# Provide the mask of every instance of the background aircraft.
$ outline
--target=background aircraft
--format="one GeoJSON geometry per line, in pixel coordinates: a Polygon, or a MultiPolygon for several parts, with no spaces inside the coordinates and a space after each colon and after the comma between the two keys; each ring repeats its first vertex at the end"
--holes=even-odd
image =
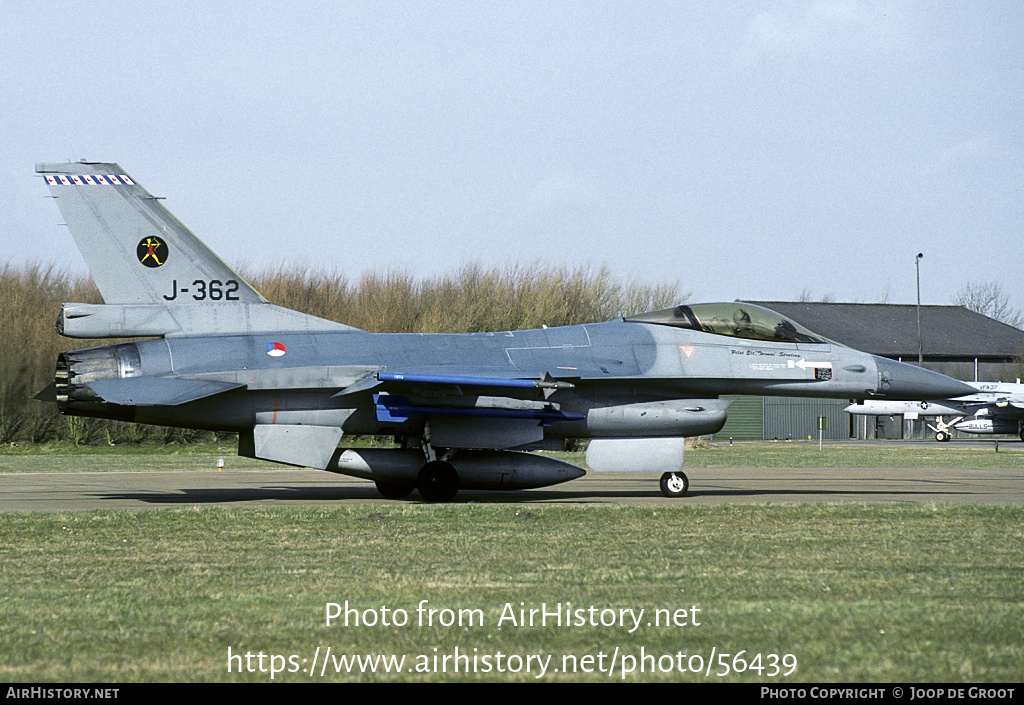
{"type": "Polygon", "coordinates": [[[950,440],[950,429],[976,434],[1016,434],[1024,441],[1024,384],[1018,383],[968,383],[975,389],[975,393],[955,398],[932,401],[896,401],[868,400],[848,406],[845,410],[852,414],[865,415],[915,415],[919,417],[936,417],[936,422],[928,426],[935,431],[935,440],[942,442],[950,440]],[[945,422],[942,417],[955,417],[945,422]]]}
{"type": "Polygon", "coordinates": [[[834,344],[767,309],[736,303],[683,306],[600,323],[534,330],[463,334],[376,334],[271,305],[115,163],[37,164],[103,296],[105,304],[64,303],[56,321],[59,333],[74,338],[145,337],[149,339],[60,354],[54,383],[36,397],[56,401],[62,413],[162,425],[238,432],[240,455],[371,479],[386,497],[404,497],[416,488],[427,501],[447,501],[461,488],[496,490],[534,488],[583,476],[583,469],[527,450],[560,446],[565,438],[590,438],[586,461],[593,470],[662,472],[661,489],[668,497],[685,495],[689,482],[682,470],[684,437],[716,433],[725,422],[728,404],[719,394],[763,394],[818,397],[911,399],[951,397],[975,391],[954,379],[834,344]],[[394,436],[396,448],[337,448],[345,433],[394,436]]]}

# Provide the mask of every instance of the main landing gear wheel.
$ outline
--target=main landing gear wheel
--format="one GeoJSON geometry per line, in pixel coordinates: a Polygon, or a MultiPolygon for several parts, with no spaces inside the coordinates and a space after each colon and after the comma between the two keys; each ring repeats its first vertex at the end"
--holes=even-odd
{"type": "Polygon", "coordinates": [[[399,480],[395,481],[387,481],[381,480],[375,482],[376,487],[382,496],[388,499],[402,499],[408,496],[415,488],[414,482],[408,482],[399,480]]]}
{"type": "Polygon", "coordinates": [[[417,483],[417,489],[425,502],[448,502],[455,496],[458,490],[458,474],[452,465],[443,461],[433,461],[425,464],[418,474],[417,483]]]}
{"type": "Polygon", "coordinates": [[[935,435],[935,440],[939,442],[945,442],[950,440],[950,434],[946,432],[942,431],[938,431],[935,435]]]}
{"type": "Polygon", "coordinates": [[[660,482],[661,492],[665,497],[676,498],[684,496],[688,490],[689,482],[687,476],[682,472],[677,472],[673,473],[664,473],[661,478],[660,482]]]}

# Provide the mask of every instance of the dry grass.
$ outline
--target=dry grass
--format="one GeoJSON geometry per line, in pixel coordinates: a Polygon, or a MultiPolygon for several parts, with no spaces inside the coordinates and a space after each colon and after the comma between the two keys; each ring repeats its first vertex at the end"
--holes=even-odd
{"type": "Polygon", "coordinates": [[[101,303],[98,291],[88,277],[72,275],[53,266],[35,264],[16,268],[6,264],[0,270],[0,339],[0,444],[16,440],[44,440],[52,436],[59,423],[55,408],[28,402],[29,398],[52,380],[55,360],[59,352],[88,346],[79,341],[62,338],[55,331],[54,324],[61,302],[101,303]]]}
{"type": "Polygon", "coordinates": [[[631,313],[666,307],[682,301],[677,285],[623,284],[614,279],[607,269],[561,268],[538,264],[530,267],[516,265],[487,269],[478,264],[468,264],[455,272],[420,281],[401,271],[369,272],[353,282],[338,272],[322,269],[308,270],[286,269],[268,270],[254,274],[250,280],[271,302],[374,332],[439,333],[513,330],[610,320],[631,313]]]}

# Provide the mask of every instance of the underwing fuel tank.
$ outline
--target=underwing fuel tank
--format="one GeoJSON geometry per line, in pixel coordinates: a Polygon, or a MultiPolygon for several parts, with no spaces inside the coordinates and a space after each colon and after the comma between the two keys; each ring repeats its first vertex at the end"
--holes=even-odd
{"type": "Polygon", "coordinates": [[[701,398],[697,399],[678,399],[623,403],[611,403],[606,406],[594,406],[586,410],[586,432],[579,435],[598,438],[611,437],[655,436],[660,437],[709,435],[720,431],[727,419],[727,410],[732,401],[719,399],[701,398]]]}
{"type": "MultiPolygon", "coordinates": [[[[458,472],[459,489],[496,490],[523,490],[548,486],[583,477],[586,471],[575,465],[552,458],[519,451],[487,451],[467,450],[456,453],[447,460],[458,472]]],[[[336,450],[326,470],[380,482],[415,482],[424,463],[422,451],[408,449],[364,448],[336,450]]]]}
{"type": "Polygon", "coordinates": [[[1016,434],[1021,431],[1021,427],[1018,421],[975,417],[955,424],[954,428],[959,431],[977,434],[1016,434]]]}

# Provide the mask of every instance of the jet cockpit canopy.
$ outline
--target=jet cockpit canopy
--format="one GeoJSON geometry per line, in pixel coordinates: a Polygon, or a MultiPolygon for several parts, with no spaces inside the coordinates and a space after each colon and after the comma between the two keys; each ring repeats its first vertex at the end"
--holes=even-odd
{"type": "Polygon", "coordinates": [[[759,306],[741,302],[685,305],[626,317],[624,321],[666,325],[721,335],[749,339],[785,342],[820,343],[832,342],[809,331],[798,324],[776,312],[759,306]]]}

